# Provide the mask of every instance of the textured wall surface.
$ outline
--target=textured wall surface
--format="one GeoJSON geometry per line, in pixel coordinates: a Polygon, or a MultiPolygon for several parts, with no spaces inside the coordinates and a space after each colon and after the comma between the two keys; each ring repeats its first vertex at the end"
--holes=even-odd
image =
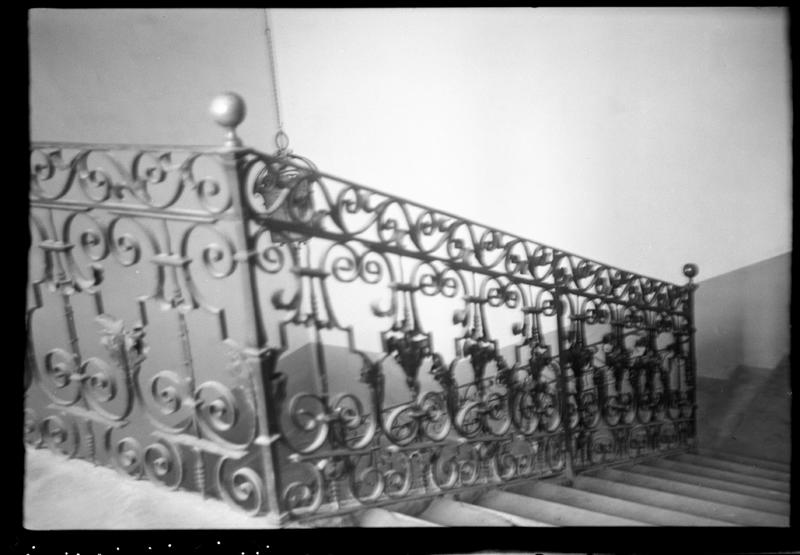
{"type": "Polygon", "coordinates": [[[788,359],[784,359],[776,368],[770,370],[741,366],[734,370],[728,379],[700,378],[698,385],[698,441],[701,446],[761,458],[790,462],[792,449],[791,416],[791,390],[790,367],[788,359]]]}
{"type": "Polygon", "coordinates": [[[790,352],[790,328],[791,252],[700,282],[696,295],[697,351],[699,372],[701,376],[726,379],[738,365],[769,369],[773,368],[790,352]]]}
{"type": "Polygon", "coordinates": [[[271,148],[275,126],[263,22],[263,12],[256,10],[187,10],[175,9],[125,10],[114,9],[72,10],[37,9],[30,12],[29,25],[31,134],[32,140],[196,145],[221,143],[224,135],[207,113],[211,97],[225,90],[236,91],[248,100],[248,116],[241,130],[250,145],[271,148]]]}

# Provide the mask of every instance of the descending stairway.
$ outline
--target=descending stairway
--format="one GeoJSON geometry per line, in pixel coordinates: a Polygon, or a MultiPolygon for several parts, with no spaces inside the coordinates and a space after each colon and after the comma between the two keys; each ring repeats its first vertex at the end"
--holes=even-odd
{"type": "Polygon", "coordinates": [[[356,515],[354,524],[365,527],[432,526],[757,526],[789,527],[790,501],[790,466],[785,463],[699,448],[692,453],[678,454],[588,470],[578,475],[569,483],[543,480],[487,492],[468,501],[444,497],[434,500],[422,512],[412,515],[383,508],[370,509],[356,515]]]}
{"type": "MultiPolygon", "coordinates": [[[[407,501],[402,505],[364,510],[352,517],[293,523],[291,527],[345,526],[378,527],[513,526],[549,527],[560,526],[756,526],[785,527],[789,525],[790,503],[790,466],[785,463],[699,448],[692,453],[675,454],[586,470],[566,484],[563,479],[537,480],[490,491],[441,497],[429,502],[425,500],[407,501]]],[[[26,469],[25,524],[30,529],[264,528],[274,526],[262,518],[244,515],[216,499],[199,499],[196,493],[165,490],[146,480],[132,480],[108,468],[94,467],[86,461],[65,459],[42,449],[28,451],[26,469]],[[93,481],[86,483],[86,473],[93,472],[93,481]]]]}

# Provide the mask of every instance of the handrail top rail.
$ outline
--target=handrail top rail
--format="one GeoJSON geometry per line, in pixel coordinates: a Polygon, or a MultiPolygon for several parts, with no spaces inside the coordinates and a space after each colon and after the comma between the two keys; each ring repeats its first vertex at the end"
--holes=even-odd
{"type": "Polygon", "coordinates": [[[279,157],[275,155],[266,154],[255,149],[246,147],[234,149],[247,154],[254,154],[265,158],[272,162],[279,162],[302,170],[317,177],[329,179],[376,194],[395,199],[400,202],[406,203],[420,209],[458,220],[508,236],[515,240],[532,243],[543,248],[550,249],[556,254],[561,256],[574,257],[590,263],[656,283],[671,285],[681,288],[686,286],[672,282],[623,269],[559,248],[492,226],[478,222],[456,214],[396,195],[365,185],[313,168],[301,165],[289,159],[279,157]]]}
{"type": "Polygon", "coordinates": [[[154,151],[159,150],[204,152],[213,153],[224,153],[232,149],[217,145],[190,145],[168,144],[128,143],[97,143],[85,142],[53,141],[47,140],[45,141],[30,141],[30,147],[32,150],[37,149],[63,149],[76,150],[117,151],[131,150],[132,151],[154,151]]]}
{"type": "Polygon", "coordinates": [[[65,149],[87,151],[167,151],[186,152],[202,154],[235,155],[251,155],[262,158],[269,163],[278,163],[298,169],[317,178],[329,179],[339,183],[398,201],[416,208],[482,228],[486,230],[502,234],[516,241],[531,243],[539,247],[551,250],[554,256],[563,257],[573,257],[585,262],[617,272],[625,274],[633,278],[647,280],[653,283],[682,288],[687,286],[662,279],[627,270],[578,254],[533,240],[499,228],[478,222],[426,204],[399,196],[322,171],[314,167],[299,164],[290,158],[274,154],[268,154],[251,147],[243,146],[183,145],[119,143],[60,142],[53,141],[30,142],[30,149],[65,149]]]}

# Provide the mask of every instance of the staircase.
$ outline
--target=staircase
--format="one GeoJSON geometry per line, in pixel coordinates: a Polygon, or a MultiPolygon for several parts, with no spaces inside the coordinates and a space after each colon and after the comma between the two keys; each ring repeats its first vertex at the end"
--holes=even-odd
{"type": "Polygon", "coordinates": [[[437,498],[422,511],[413,515],[381,508],[369,509],[354,517],[353,524],[365,527],[444,526],[756,526],[789,527],[790,501],[790,466],[786,463],[703,449],[691,453],[674,455],[590,470],[579,475],[571,482],[541,480],[501,490],[492,490],[468,499],[437,498]]]}
{"type": "MultiPolygon", "coordinates": [[[[571,482],[543,480],[477,494],[444,497],[385,508],[370,508],[350,517],[290,526],[430,527],[445,526],[752,526],[789,527],[790,501],[790,464],[738,455],[727,452],[698,449],[690,454],[679,454],[584,471],[571,482]]],[[[166,491],[147,480],[133,480],[108,468],[94,467],[82,460],[66,460],[43,449],[28,452],[25,490],[25,526],[29,529],[110,529],[263,528],[271,526],[261,518],[248,516],[215,499],[199,499],[195,493],[166,491]],[[92,472],[95,479],[86,483],[85,473],[92,472]]]]}

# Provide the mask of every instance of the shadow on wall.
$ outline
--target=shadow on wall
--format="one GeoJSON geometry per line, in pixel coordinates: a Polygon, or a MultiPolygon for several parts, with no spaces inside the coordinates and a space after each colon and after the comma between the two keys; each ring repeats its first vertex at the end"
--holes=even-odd
{"type": "Polygon", "coordinates": [[[701,282],[697,292],[695,312],[697,323],[698,402],[699,441],[702,446],[758,457],[789,461],[791,456],[791,431],[790,328],[789,314],[791,273],[791,252],[701,282]]]}
{"type": "Polygon", "coordinates": [[[699,376],[718,379],[729,379],[740,365],[773,370],[790,351],[790,324],[789,317],[791,274],[791,251],[783,254],[701,282],[696,294],[697,360],[699,376]]]}
{"type": "Polygon", "coordinates": [[[701,446],[754,457],[780,461],[788,463],[791,459],[791,415],[790,366],[788,358],[784,358],[776,368],[768,369],[740,366],[734,371],[729,379],[700,378],[698,385],[698,439],[701,446]]]}

